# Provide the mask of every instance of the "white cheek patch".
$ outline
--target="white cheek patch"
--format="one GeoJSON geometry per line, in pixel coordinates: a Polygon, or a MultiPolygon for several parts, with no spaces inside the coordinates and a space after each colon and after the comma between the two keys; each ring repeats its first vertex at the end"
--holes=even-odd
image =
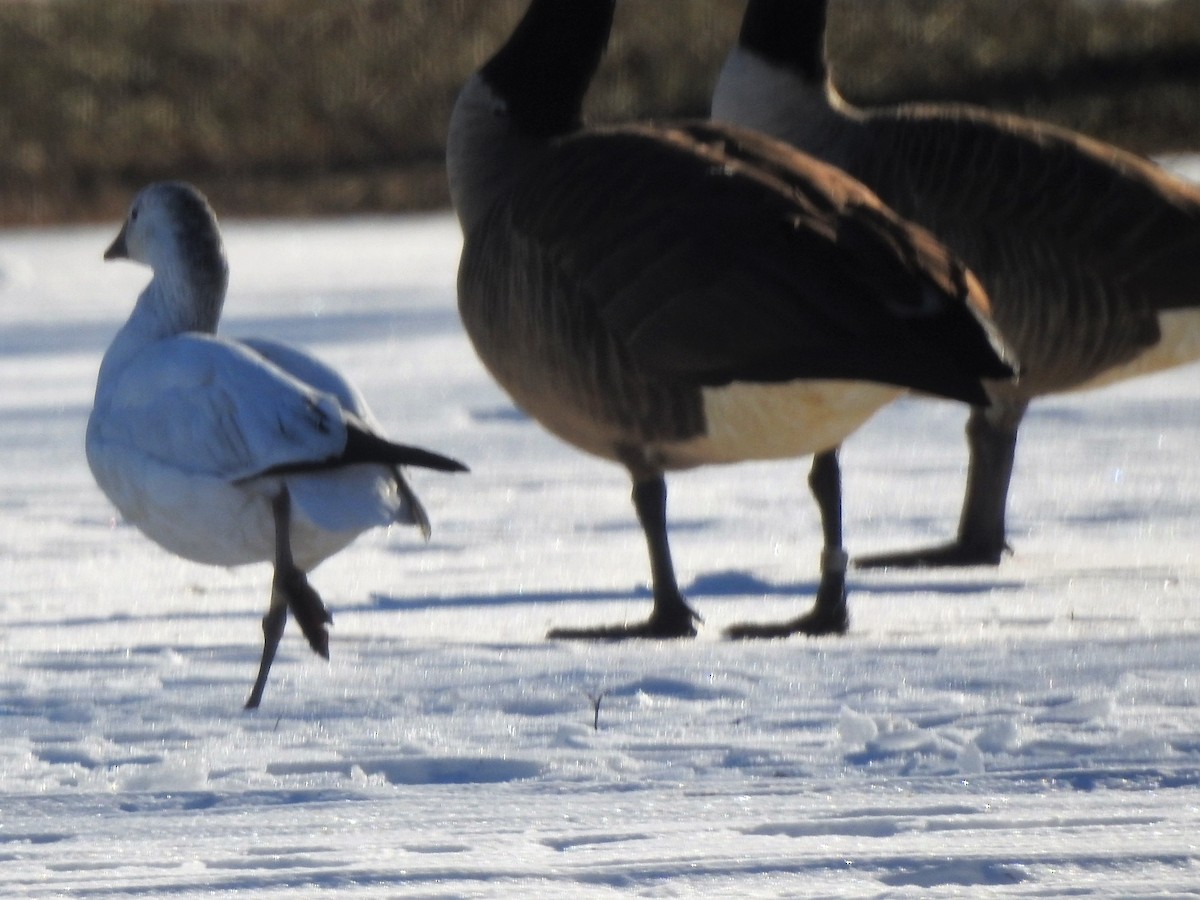
{"type": "Polygon", "coordinates": [[[779,384],[736,383],[726,387],[702,390],[707,429],[704,436],[662,448],[663,456],[674,466],[682,466],[797,457],[827,450],[837,446],[876,412],[903,392],[897,388],[868,382],[806,380],[779,384]]]}

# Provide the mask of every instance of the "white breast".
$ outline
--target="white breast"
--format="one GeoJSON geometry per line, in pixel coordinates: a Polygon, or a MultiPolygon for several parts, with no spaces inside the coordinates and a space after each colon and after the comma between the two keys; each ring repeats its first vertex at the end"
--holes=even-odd
{"type": "Polygon", "coordinates": [[[1200,307],[1159,312],[1158,318],[1162,339],[1154,346],[1130,362],[1108,369],[1086,383],[1079,385],[1078,389],[1090,389],[1104,386],[1141,375],[1149,374],[1195,361],[1200,359],[1200,307]]]}
{"type": "Polygon", "coordinates": [[[806,380],[779,384],[736,383],[727,387],[704,389],[703,395],[707,432],[703,437],[661,448],[670,467],[681,468],[703,464],[797,457],[827,450],[838,445],[877,411],[903,392],[897,388],[868,382],[821,380],[806,380]]]}
{"type": "MultiPolygon", "coordinates": [[[[241,484],[183,471],[148,458],[133,460],[122,449],[92,444],[88,457],[98,482],[126,520],[170,552],[196,562],[230,567],[274,559],[275,539],[271,497],[278,491],[280,479],[268,478],[241,484]]],[[[320,474],[287,476],[284,480],[293,496],[292,551],[297,565],[306,571],[350,544],[365,528],[390,524],[397,504],[393,483],[382,467],[363,465],[320,474]]]]}

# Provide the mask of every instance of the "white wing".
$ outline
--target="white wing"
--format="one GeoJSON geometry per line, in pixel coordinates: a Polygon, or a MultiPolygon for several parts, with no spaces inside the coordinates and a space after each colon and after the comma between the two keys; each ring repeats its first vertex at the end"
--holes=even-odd
{"type": "Polygon", "coordinates": [[[105,389],[103,406],[94,412],[95,438],[181,470],[236,481],[282,465],[321,461],[339,455],[347,442],[344,412],[337,396],[310,387],[250,349],[233,341],[210,335],[186,334],[151,344],[132,359],[105,389]]]}
{"type": "MultiPolygon", "coordinates": [[[[285,344],[262,338],[246,338],[243,343],[296,378],[316,389],[334,395],[345,409],[357,416],[370,430],[381,433],[376,419],[358,389],[328,365],[303,351],[285,344]]],[[[427,541],[431,534],[431,524],[427,511],[400,471],[395,471],[390,481],[374,484],[375,491],[385,505],[387,521],[398,521],[416,525],[427,541]]],[[[330,502],[319,502],[316,496],[326,485],[310,478],[303,486],[293,486],[300,504],[307,508],[327,510],[334,506],[330,502]]]]}
{"type": "Polygon", "coordinates": [[[327,364],[301,349],[269,339],[261,338],[243,338],[239,342],[265,358],[271,363],[315,390],[334,395],[343,407],[378,432],[376,421],[360,391],[343,376],[327,364]]]}

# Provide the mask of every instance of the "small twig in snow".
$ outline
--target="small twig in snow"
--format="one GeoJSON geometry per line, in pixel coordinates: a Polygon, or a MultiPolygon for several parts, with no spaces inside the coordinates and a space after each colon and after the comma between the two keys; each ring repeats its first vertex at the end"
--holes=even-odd
{"type": "Polygon", "coordinates": [[[587,695],[593,706],[594,717],[593,718],[593,729],[599,731],[599,717],[601,704],[608,692],[602,691],[596,694],[588,693],[587,695]]]}

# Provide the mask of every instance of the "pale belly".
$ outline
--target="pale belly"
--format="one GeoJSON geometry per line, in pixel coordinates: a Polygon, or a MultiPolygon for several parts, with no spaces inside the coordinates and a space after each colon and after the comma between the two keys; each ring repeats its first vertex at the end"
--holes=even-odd
{"type": "Polygon", "coordinates": [[[706,464],[787,458],[807,455],[831,449],[839,445],[877,411],[904,392],[897,388],[868,382],[807,380],[781,384],[736,384],[722,388],[703,389],[703,402],[707,427],[704,436],[663,445],[657,448],[668,468],[682,468],[706,464]]]}
{"type": "MultiPolygon", "coordinates": [[[[278,491],[278,483],[271,479],[239,485],[208,477],[191,475],[143,460],[134,472],[105,458],[92,459],[95,479],[126,520],[138,528],[144,535],[172,553],[192,561],[221,566],[235,566],[275,559],[275,527],[270,498],[278,491]]],[[[316,526],[293,504],[291,545],[295,562],[305,572],[348,545],[363,529],[335,531],[316,526]]]]}
{"type": "Polygon", "coordinates": [[[1162,338],[1156,345],[1128,363],[1108,369],[1086,382],[1077,386],[1074,390],[1085,390],[1101,387],[1134,377],[1153,373],[1200,360],[1200,308],[1163,311],[1158,315],[1162,338]]]}

